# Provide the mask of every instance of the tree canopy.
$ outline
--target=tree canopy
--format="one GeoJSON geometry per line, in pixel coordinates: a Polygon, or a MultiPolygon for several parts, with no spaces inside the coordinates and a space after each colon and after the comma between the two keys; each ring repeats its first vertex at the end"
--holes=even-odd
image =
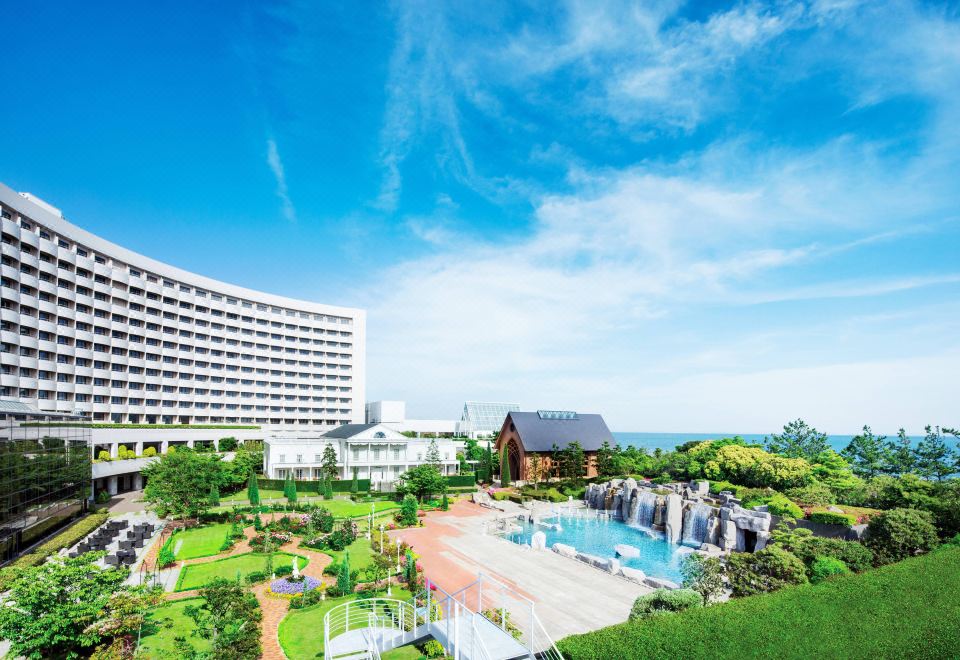
{"type": "Polygon", "coordinates": [[[407,471],[399,476],[396,491],[401,494],[411,494],[415,496],[421,501],[428,499],[432,495],[441,495],[447,491],[447,480],[433,464],[422,464],[407,471]]]}
{"type": "Polygon", "coordinates": [[[827,435],[808,425],[801,418],[784,425],[782,434],[772,434],[767,440],[767,451],[791,458],[803,458],[810,462],[814,462],[817,456],[829,448],[827,435]]]}
{"type": "Polygon", "coordinates": [[[183,448],[179,451],[165,454],[158,460],[145,467],[142,472],[147,479],[147,484],[144,490],[144,499],[162,515],[184,518],[198,515],[208,509],[210,505],[209,493],[211,485],[220,485],[223,480],[223,466],[217,454],[197,452],[183,448]]]}

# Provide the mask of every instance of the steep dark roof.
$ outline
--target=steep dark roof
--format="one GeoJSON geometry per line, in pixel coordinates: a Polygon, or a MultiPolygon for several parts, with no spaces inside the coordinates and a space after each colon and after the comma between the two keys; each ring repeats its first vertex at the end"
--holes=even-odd
{"type": "Polygon", "coordinates": [[[340,439],[348,439],[380,424],[372,423],[370,424],[349,424],[343,425],[331,430],[322,436],[325,437],[340,439]]]}
{"type": "Polygon", "coordinates": [[[597,451],[605,440],[612,446],[617,444],[600,414],[578,414],[576,419],[543,419],[537,412],[510,412],[507,417],[505,424],[513,423],[526,451],[550,451],[555,443],[561,450],[571,442],[578,441],[585,451],[597,451]]]}

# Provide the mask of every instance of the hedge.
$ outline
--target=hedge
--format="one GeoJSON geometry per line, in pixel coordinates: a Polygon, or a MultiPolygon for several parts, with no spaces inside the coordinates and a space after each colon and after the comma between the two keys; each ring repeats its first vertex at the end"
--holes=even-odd
{"type": "Polygon", "coordinates": [[[847,527],[852,527],[856,522],[856,516],[849,514],[830,512],[815,512],[810,514],[809,519],[812,522],[823,524],[841,525],[847,527]]]}
{"type": "Polygon", "coordinates": [[[476,478],[475,475],[450,475],[446,477],[448,487],[459,487],[474,486],[476,482],[476,478]]]}
{"type": "Polygon", "coordinates": [[[96,512],[89,515],[77,521],[55,536],[0,570],[0,591],[6,590],[11,582],[19,573],[19,569],[33,567],[42,563],[50,556],[65,548],[71,547],[90,534],[107,520],[110,515],[106,512],[96,512]]]}
{"type": "Polygon", "coordinates": [[[641,657],[646,659],[705,658],[950,658],[960,656],[960,575],[960,547],[949,547],[860,574],[840,575],[818,584],[788,587],[772,593],[733,600],[698,609],[658,617],[654,620],[619,624],[584,634],[567,637],[558,643],[559,651],[569,660],[641,657]]]}
{"type": "MultiPolygon", "coordinates": [[[[318,480],[300,480],[294,482],[298,493],[316,493],[319,485],[322,482],[318,480]]],[[[285,481],[281,479],[274,479],[258,478],[258,484],[260,489],[283,491],[285,481]]],[[[335,480],[331,481],[333,492],[346,493],[351,492],[352,479],[346,480],[335,480]]],[[[358,479],[358,487],[359,491],[366,492],[370,491],[371,483],[371,479],[358,479]]]]}

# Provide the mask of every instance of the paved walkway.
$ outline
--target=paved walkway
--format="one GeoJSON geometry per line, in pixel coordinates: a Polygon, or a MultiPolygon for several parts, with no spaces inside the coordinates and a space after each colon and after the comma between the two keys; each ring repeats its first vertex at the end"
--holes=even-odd
{"type": "Polygon", "coordinates": [[[581,562],[563,557],[550,551],[539,552],[524,548],[485,531],[486,524],[507,514],[490,510],[468,502],[458,502],[445,514],[431,514],[426,518],[424,527],[401,530],[392,533],[394,537],[409,543],[419,556],[427,577],[451,593],[473,582],[481,572],[498,580],[534,601],[538,617],[554,641],[564,637],[625,621],[635,598],[652,590],[614,576],[581,562]]]}
{"type": "Polygon", "coordinates": [[[146,510],[146,503],[142,501],[143,493],[142,489],[123,493],[113,496],[107,505],[108,511],[112,516],[140,512],[146,510]]]}

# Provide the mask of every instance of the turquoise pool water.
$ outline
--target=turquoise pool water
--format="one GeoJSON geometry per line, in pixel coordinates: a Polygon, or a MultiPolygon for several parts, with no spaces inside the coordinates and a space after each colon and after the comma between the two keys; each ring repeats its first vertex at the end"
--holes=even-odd
{"type": "Polygon", "coordinates": [[[679,583],[681,579],[680,568],[682,559],[687,551],[678,552],[682,546],[667,543],[660,534],[648,532],[615,520],[603,520],[589,514],[579,517],[566,515],[543,520],[550,523],[560,523],[562,529],[558,531],[527,522],[519,523],[523,530],[506,535],[508,540],[520,544],[529,544],[533,533],[539,531],[545,532],[548,548],[558,542],[575,547],[578,551],[602,557],[617,557],[613,547],[618,544],[632,545],[640,550],[640,557],[631,559],[619,558],[621,565],[642,570],[649,576],[668,579],[679,583]]]}

